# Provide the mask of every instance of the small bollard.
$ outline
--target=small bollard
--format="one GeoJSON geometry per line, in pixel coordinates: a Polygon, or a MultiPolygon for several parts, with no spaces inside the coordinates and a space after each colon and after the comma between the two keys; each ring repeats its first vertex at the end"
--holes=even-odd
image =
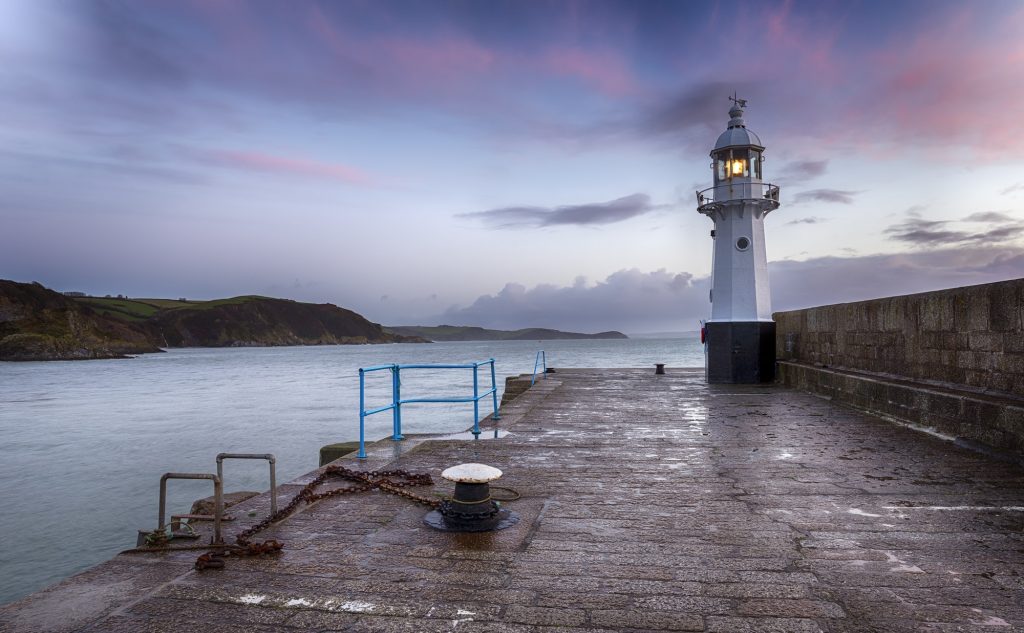
{"type": "Polygon", "coordinates": [[[665,364],[663,363],[656,363],[655,365],[656,369],[655,374],[658,375],[665,375],[665,364]]]}

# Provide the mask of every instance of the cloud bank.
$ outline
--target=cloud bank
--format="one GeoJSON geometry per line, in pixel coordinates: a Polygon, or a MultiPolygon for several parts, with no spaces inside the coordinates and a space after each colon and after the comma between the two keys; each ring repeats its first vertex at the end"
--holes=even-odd
{"type": "Polygon", "coordinates": [[[1024,222],[1018,221],[1006,214],[998,212],[981,212],[969,215],[961,222],[973,224],[981,223],[998,225],[983,231],[970,231],[955,227],[960,223],[938,220],[927,220],[912,214],[906,221],[887,227],[883,232],[894,240],[921,247],[932,246],[944,246],[962,244],[975,244],[979,245],[1004,243],[1015,239],[1024,234],[1024,222]]]}
{"type": "MultiPolygon", "coordinates": [[[[633,333],[694,330],[709,313],[709,278],[660,270],[648,272],[631,269],[617,271],[592,285],[580,276],[571,286],[539,285],[532,288],[510,282],[495,294],[481,296],[466,307],[452,307],[436,319],[440,322],[499,328],[545,327],[590,332],[617,330],[633,333]]],[[[773,306],[776,311],[884,297],[1024,277],[1024,247],[987,248],[970,246],[909,253],[817,258],[803,261],[777,261],[770,264],[773,306]]]]}

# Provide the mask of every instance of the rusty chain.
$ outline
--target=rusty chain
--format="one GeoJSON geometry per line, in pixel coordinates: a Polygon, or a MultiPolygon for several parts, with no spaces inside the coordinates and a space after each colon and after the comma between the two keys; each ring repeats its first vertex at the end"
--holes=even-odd
{"type": "Polygon", "coordinates": [[[341,466],[328,466],[277,512],[238,534],[235,539],[236,545],[217,546],[197,558],[195,565],[196,570],[223,568],[225,555],[246,556],[260,556],[279,553],[284,547],[283,543],[272,539],[257,543],[251,538],[272,524],[292,515],[303,502],[307,505],[324,499],[342,495],[366,492],[377,489],[435,508],[441,505],[441,500],[416,494],[405,488],[434,485],[432,477],[425,473],[413,473],[401,469],[378,471],[357,471],[341,466]],[[317,493],[315,489],[330,478],[339,478],[355,483],[351,486],[317,493]]]}

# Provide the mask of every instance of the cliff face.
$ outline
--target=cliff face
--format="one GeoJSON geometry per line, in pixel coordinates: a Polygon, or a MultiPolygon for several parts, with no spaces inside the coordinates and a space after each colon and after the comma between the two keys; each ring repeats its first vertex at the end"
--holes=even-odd
{"type": "Polygon", "coordinates": [[[103,315],[60,294],[35,283],[22,283],[0,280],[0,360],[15,361],[121,358],[125,355],[161,351],[145,328],[103,315]]]}
{"type": "Polygon", "coordinates": [[[385,332],[382,327],[369,321],[357,313],[329,304],[309,304],[286,300],[257,297],[229,301],[212,303],[211,307],[177,308],[157,313],[147,321],[165,347],[283,346],[296,345],[352,344],[407,342],[423,342],[422,339],[385,332]]]}

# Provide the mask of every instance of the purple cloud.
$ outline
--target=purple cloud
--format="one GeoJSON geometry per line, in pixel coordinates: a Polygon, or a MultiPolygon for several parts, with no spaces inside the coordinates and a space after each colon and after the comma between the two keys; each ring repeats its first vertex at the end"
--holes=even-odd
{"type": "Polygon", "coordinates": [[[860,193],[859,191],[854,191],[831,189],[816,189],[797,193],[794,197],[792,204],[795,205],[810,202],[820,202],[846,204],[852,204],[854,197],[860,193]]]}
{"type": "Polygon", "coordinates": [[[637,193],[607,202],[549,207],[526,206],[498,208],[484,211],[458,214],[457,217],[477,219],[497,228],[547,227],[562,225],[589,226],[616,223],[661,209],[665,205],[654,205],[646,194],[637,193]]]}

